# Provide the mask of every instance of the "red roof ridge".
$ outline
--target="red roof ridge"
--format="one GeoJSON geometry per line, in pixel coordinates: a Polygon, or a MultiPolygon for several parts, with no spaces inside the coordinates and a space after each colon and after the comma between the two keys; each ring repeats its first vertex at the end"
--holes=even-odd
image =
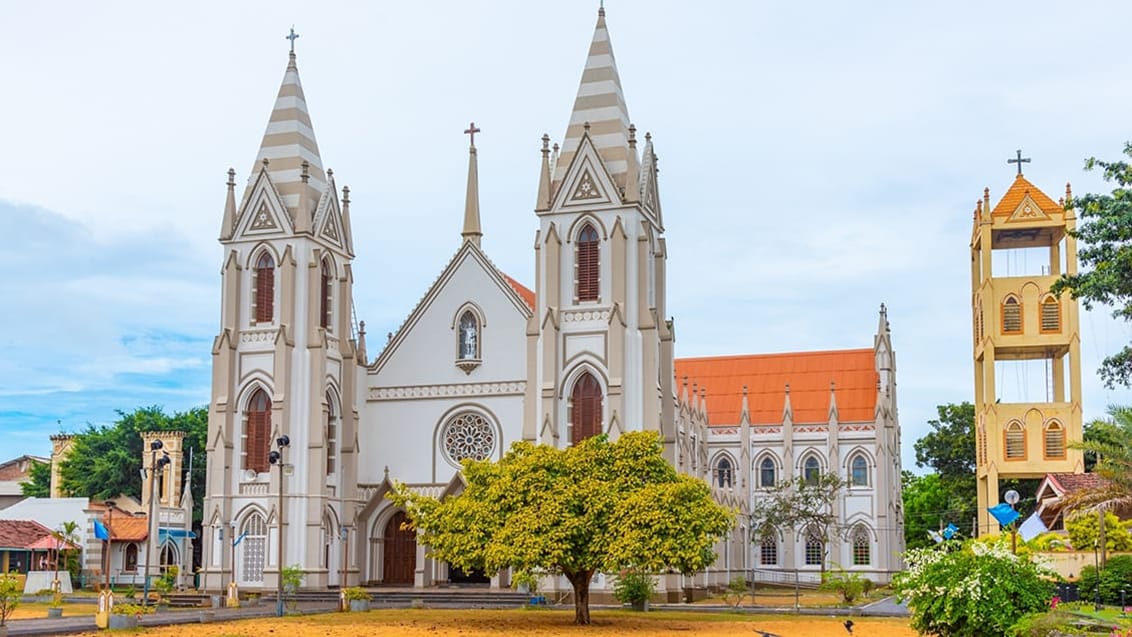
{"type": "Polygon", "coordinates": [[[686,357],[677,357],[677,361],[705,361],[749,359],[763,359],[785,357],[818,356],[822,355],[873,352],[874,348],[851,348],[849,349],[840,349],[818,350],[773,353],[739,354],[713,355],[686,357]]]}
{"type": "Polygon", "coordinates": [[[516,292],[531,310],[535,311],[535,293],[512,277],[501,270],[499,272],[508,283],[516,292]]]}

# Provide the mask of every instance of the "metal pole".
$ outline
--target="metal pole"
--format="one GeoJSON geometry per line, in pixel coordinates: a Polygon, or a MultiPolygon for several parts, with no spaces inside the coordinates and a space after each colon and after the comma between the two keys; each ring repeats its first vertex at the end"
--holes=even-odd
{"type": "Polygon", "coordinates": [[[283,617],[284,613],[284,603],[283,599],[284,589],[283,575],[284,561],[284,537],[283,528],[284,518],[283,514],[284,506],[284,461],[282,455],[282,447],[280,447],[279,475],[280,479],[278,498],[278,511],[279,515],[278,534],[278,544],[279,548],[278,559],[277,604],[277,616],[283,617]]]}
{"type": "Polygon", "coordinates": [[[158,447],[151,443],[151,463],[149,469],[149,486],[150,496],[148,510],[148,524],[146,550],[146,561],[143,573],[143,606],[148,606],[150,581],[150,568],[153,554],[155,529],[157,528],[154,517],[155,485],[156,485],[155,474],[156,456],[158,447]]]}

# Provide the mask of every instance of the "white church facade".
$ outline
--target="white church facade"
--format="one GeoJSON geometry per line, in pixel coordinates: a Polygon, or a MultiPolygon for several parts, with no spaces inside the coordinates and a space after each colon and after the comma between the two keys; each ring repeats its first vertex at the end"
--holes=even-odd
{"type": "Polygon", "coordinates": [[[430,494],[460,494],[459,463],[464,458],[499,459],[511,443],[522,439],[562,448],[591,435],[646,430],[659,432],[668,459],[679,470],[711,482],[718,499],[740,512],[733,536],[719,546],[720,561],[693,584],[720,583],[739,573],[821,571],[803,529],[782,529],[771,551],[748,536],[745,515],[768,485],[762,463],[770,458],[777,476],[801,475],[813,466],[840,474],[852,483],[837,505],[844,543],[820,548],[824,560],[884,582],[902,567],[899,436],[894,359],[885,311],[871,348],[834,353],[832,366],[807,354],[778,355],[771,374],[753,356],[738,366],[716,359],[675,359],[674,325],[666,306],[667,251],[653,142],[631,124],[601,10],[569,124],[560,146],[544,136],[532,225],[536,268],[529,288],[497,269],[482,248],[473,124],[467,194],[459,242],[453,214],[453,256],[378,355],[368,355],[364,323],[354,324],[352,263],[355,253],[349,194],[323,166],[292,51],[247,187],[239,194],[231,170],[219,241],[224,248],[220,330],[214,342],[206,491],[204,495],[202,588],[219,591],[233,581],[243,587],[274,589],[281,565],[301,565],[307,588],[363,584],[427,587],[460,579],[507,585],[507,574],[456,573],[431,559],[386,495],[395,480],[430,494]],[[815,410],[814,384],[823,385],[823,406],[815,410]],[[281,451],[284,470],[268,462],[270,451],[281,451]]]}

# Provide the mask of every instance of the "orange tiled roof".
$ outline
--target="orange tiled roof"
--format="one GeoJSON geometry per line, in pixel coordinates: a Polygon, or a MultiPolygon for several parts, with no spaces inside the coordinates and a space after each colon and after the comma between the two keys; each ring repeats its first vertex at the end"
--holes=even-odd
{"type": "Polygon", "coordinates": [[[681,387],[686,376],[690,385],[695,384],[706,390],[709,425],[733,425],[739,423],[743,386],[747,385],[750,416],[752,424],[781,424],[785,398],[785,386],[790,384],[790,397],[794,423],[827,422],[830,399],[830,381],[835,383],[839,418],[840,422],[869,421],[874,417],[879,376],[875,369],[874,351],[870,349],[854,349],[792,353],[686,358],[674,360],[677,385],[681,387]]]}
{"type": "Polygon", "coordinates": [[[0,550],[7,549],[20,549],[27,550],[29,546],[46,537],[50,537],[50,530],[38,522],[25,520],[0,520],[0,550]]]}
{"type": "Polygon", "coordinates": [[[1045,214],[1055,214],[1060,212],[1064,209],[1029,181],[1023,175],[1018,175],[1010,187],[996,206],[992,210],[992,216],[1008,216],[1014,213],[1025,197],[1027,193],[1045,214]]]}
{"type": "Polygon", "coordinates": [[[504,278],[519,295],[533,313],[535,309],[535,293],[508,275],[501,272],[501,273],[504,278]]]}
{"type": "Polygon", "coordinates": [[[111,520],[104,520],[104,523],[110,532],[113,541],[123,541],[132,542],[145,540],[148,534],[148,521],[146,517],[120,517],[116,516],[111,520]]]}

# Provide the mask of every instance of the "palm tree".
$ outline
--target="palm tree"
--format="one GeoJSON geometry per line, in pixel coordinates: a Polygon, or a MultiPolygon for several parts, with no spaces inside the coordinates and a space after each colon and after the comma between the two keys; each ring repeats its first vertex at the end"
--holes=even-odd
{"type": "Polygon", "coordinates": [[[1107,510],[1132,511],[1132,406],[1122,406],[1110,405],[1107,411],[1109,417],[1091,422],[1086,427],[1085,440],[1072,446],[1084,451],[1087,456],[1091,455],[1095,458],[1094,473],[1104,479],[1093,486],[1067,495],[1064,502],[1065,509],[1080,514],[1107,510]]]}

